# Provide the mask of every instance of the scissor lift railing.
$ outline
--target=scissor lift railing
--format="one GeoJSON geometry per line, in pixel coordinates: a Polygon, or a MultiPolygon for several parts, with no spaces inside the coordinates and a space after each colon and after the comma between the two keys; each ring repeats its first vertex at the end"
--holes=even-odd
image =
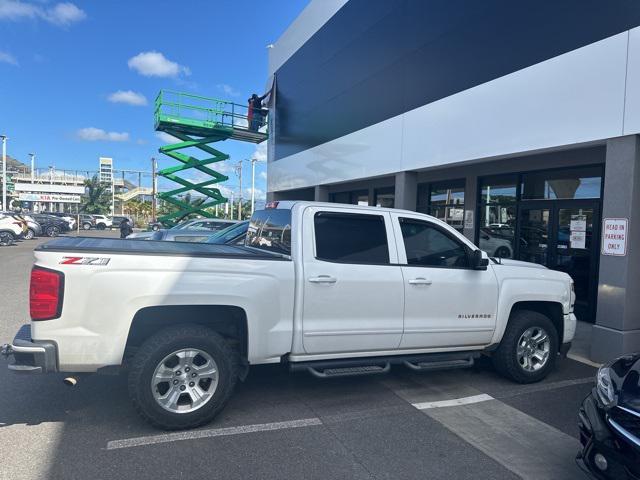
{"type": "Polygon", "coordinates": [[[210,146],[210,144],[229,139],[243,141],[258,144],[267,139],[267,127],[266,116],[259,115],[251,118],[248,106],[222,100],[184,93],[162,90],[156,99],[155,106],[155,130],[167,133],[181,141],[159,148],[160,152],[180,162],[178,165],[160,170],[158,175],[180,184],[180,188],[158,194],[158,197],[176,206],[177,210],[158,219],[161,223],[172,225],[175,219],[194,213],[207,217],[213,216],[204,209],[228,202],[218,188],[211,186],[228,180],[228,177],[207,166],[229,159],[228,155],[210,146]],[[208,200],[195,207],[179,197],[191,191],[198,192],[208,200]],[[194,169],[211,178],[195,183],[180,176],[180,172],[194,169]],[[199,159],[179,151],[187,148],[195,148],[207,153],[210,157],[199,159]]]}

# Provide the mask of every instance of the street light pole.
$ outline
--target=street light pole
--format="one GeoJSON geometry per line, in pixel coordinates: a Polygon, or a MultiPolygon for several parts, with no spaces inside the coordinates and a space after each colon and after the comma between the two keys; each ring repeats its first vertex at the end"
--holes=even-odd
{"type": "Polygon", "coordinates": [[[156,166],[156,162],[155,158],[151,158],[152,168],[152,221],[156,223],[156,166]]]}
{"type": "Polygon", "coordinates": [[[251,215],[253,215],[255,207],[255,165],[257,161],[255,157],[251,159],[251,215]]]}
{"type": "Polygon", "coordinates": [[[239,178],[239,201],[238,216],[238,220],[242,220],[242,160],[240,160],[237,165],[236,170],[238,174],[239,178]]]}
{"type": "Polygon", "coordinates": [[[35,153],[29,153],[29,155],[31,158],[31,182],[32,184],[35,183],[35,153]]]}
{"type": "Polygon", "coordinates": [[[8,210],[6,202],[7,200],[7,170],[6,147],[6,142],[7,138],[6,135],[0,135],[0,137],[2,140],[2,179],[3,183],[2,196],[2,207],[4,211],[8,210]]]}

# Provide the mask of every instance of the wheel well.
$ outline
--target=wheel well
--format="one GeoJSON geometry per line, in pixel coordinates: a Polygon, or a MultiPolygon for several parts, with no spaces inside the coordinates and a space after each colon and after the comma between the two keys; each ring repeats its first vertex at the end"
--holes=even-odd
{"type": "Polygon", "coordinates": [[[550,319],[555,327],[558,334],[559,344],[559,348],[563,345],[564,322],[562,304],[554,302],[536,301],[526,301],[524,302],[518,302],[512,306],[511,314],[517,311],[524,310],[534,311],[546,316],[550,319]]]}
{"type": "Polygon", "coordinates": [[[247,360],[248,348],[247,322],[245,311],[240,307],[224,305],[177,305],[173,306],[157,306],[143,308],[136,313],[130,327],[125,350],[125,358],[133,355],[139,346],[148,338],[163,328],[183,324],[195,324],[204,326],[213,330],[228,340],[239,353],[242,359],[247,360]]]}

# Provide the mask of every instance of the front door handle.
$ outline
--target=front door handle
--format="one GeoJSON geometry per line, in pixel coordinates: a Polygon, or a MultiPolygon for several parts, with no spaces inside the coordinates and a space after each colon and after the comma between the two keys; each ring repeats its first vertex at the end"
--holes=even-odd
{"type": "Polygon", "coordinates": [[[320,275],[318,276],[309,278],[308,281],[312,283],[316,283],[335,284],[337,280],[337,279],[328,275],[320,275]]]}
{"type": "Polygon", "coordinates": [[[425,279],[425,278],[420,277],[418,278],[412,279],[408,281],[409,284],[414,285],[430,285],[432,284],[432,280],[425,279]]]}

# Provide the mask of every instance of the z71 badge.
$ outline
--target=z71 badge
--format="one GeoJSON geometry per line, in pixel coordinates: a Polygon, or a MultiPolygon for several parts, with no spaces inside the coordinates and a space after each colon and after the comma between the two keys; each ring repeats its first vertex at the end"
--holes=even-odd
{"type": "Polygon", "coordinates": [[[66,265],[92,265],[103,266],[108,264],[111,258],[105,257],[63,257],[59,263],[66,265]]]}

